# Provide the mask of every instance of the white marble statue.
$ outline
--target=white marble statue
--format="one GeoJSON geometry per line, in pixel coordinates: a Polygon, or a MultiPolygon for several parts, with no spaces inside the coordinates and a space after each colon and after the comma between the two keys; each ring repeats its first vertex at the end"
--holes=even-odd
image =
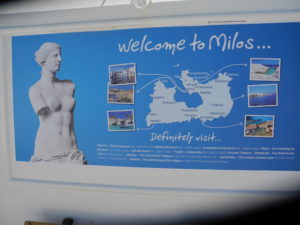
{"type": "Polygon", "coordinates": [[[70,80],[60,80],[56,78],[56,72],[60,69],[61,61],[61,49],[59,45],[55,43],[46,42],[35,52],[35,60],[41,67],[41,78],[29,89],[29,95],[32,106],[39,119],[39,126],[35,141],[34,155],[30,158],[32,162],[52,162],[78,164],[87,164],[84,156],[82,152],[78,150],[74,129],[73,113],[75,105],[74,95],[75,85],[70,80]]]}

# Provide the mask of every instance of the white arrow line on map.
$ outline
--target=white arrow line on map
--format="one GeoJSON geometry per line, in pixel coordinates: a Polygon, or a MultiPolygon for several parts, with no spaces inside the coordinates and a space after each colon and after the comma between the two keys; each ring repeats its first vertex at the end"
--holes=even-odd
{"type": "Polygon", "coordinates": [[[244,93],[243,95],[240,96],[232,99],[233,100],[237,100],[245,97],[244,93]]]}
{"type": "Polygon", "coordinates": [[[245,66],[246,68],[247,64],[245,63],[243,64],[232,64],[225,66],[222,68],[218,70],[218,71],[211,75],[212,76],[214,76],[225,69],[230,67],[237,66],[245,66]]]}
{"type": "Polygon", "coordinates": [[[142,130],[143,131],[150,130],[154,128],[154,124],[152,124],[151,127],[145,128],[137,128],[137,130],[142,130]]]}
{"type": "Polygon", "coordinates": [[[241,121],[240,123],[231,125],[219,127],[214,127],[206,125],[203,121],[202,124],[202,125],[208,128],[219,129],[229,128],[238,126],[242,126],[243,124],[241,121]]]}
{"type": "Polygon", "coordinates": [[[198,81],[202,83],[207,81],[212,78],[212,77],[216,75],[225,69],[230,67],[237,66],[245,66],[246,68],[247,64],[246,63],[244,64],[231,64],[223,67],[214,73],[206,79],[202,81],[198,81]]]}
{"type": "Polygon", "coordinates": [[[174,80],[170,75],[160,74],[140,74],[138,75],[152,76],[150,75],[156,76],[160,76],[160,77],[149,82],[139,89],[138,88],[137,93],[139,93],[146,87],[156,81],[162,78],[166,78],[169,79],[178,90],[184,93],[187,93],[187,91],[182,89],[178,86],[174,80]]]}
{"type": "Polygon", "coordinates": [[[166,74],[152,74],[142,73],[138,73],[139,76],[170,76],[166,74]]]}
{"type": "MultiPolygon", "coordinates": [[[[160,78],[153,80],[148,83],[138,90],[137,89],[137,93],[141,92],[144,88],[156,81],[160,79],[161,78],[168,78],[174,85],[178,90],[184,93],[187,93],[187,91],[182,89],[179,87],[171,76],[166,74],[152,74],[142,73],[138,73],[139,76],[160,76],[160,78]]],[[[206,79],[198,82],[203,83],[207,81],[220,72],[227,68],[235,66],[247,66],[246,62],[245,64],[231,64],[223,67],[211,75],[206,79]]]]}
{"type": "Polygon", "coordinates": [[[184,93],[187,93],[187,91],[180,88],[171,76],[167,75],[169,77],[165,77],[169,79],[170,79],[174,86],[180,91],[184,93]]]}
{"type": "Polygon", "coordinates": [[[141,92],[142,90],[152,83],[153,83],[158,80],[162,78],[163,77],[159,77],[159,78],[153,80],[144,85],[144,86],[137,90],[137,93],[141,92]]]}

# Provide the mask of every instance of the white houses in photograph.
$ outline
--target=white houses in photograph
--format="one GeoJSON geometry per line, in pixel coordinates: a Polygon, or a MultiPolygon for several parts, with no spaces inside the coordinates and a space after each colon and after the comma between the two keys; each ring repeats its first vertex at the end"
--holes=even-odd
{"type": "Polygon", "coordinates": [[[130,68],[123,69],[118,71],[112,71],[111,74],[111,83],[113,84],[125,82],[132,83],[136,82],[135,81],[135,69],[134,67],[130,67],[130,68]]]}

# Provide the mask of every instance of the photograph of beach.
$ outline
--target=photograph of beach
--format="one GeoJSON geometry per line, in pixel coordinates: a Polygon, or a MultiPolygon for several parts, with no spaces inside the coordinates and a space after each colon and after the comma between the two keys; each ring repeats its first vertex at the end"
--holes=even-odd
{"type": "Polygon", "coordinates": [[[134,104],[134,85],[125,85],[111,86],[108,82],[108,103],[121,104],[134,104]]]}
{"type": "Polygon", "coordinates": [[[250,61],[250,80],[270,81],[279,81],[280,79],[280,71],[281,59],[279,58],[251,58],[250,61]]]}
{"type": "Polygon", "coordinates": [[[136,84],[136,68],[135,63],[127,63],[125,64],[109,65],[109,77],[110,85],[117,85],[132,84],[136,84]]]}
{"type": "Polygon", "coordinates": [[[274,137],[274,118],[276,118],[272,115],[245,115],[245,119],[244,134],[245,137],[274,137]]]}
{"type": "Polygon", "coordinates": [[[278,106],[278,91],[277,84],[263,84],[261,85],[248,85],[248,107],[269,107],[278,106]]]}
{"type": "Polygon", "coordinates": [[[111,131],[133,131],[135,130],[134,115],[134,111],[132,110],[114,110],[110,111],[107,111],[108,121],[108,130],[111,131]]]}

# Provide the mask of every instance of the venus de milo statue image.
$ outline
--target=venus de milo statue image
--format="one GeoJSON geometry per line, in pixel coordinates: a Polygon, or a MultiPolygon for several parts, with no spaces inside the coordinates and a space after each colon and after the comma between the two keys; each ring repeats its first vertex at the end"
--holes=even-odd
{"type": "Polygon", "coordinates": [[[61,46],[55,43],[45,42],[47,43],[42,44],[35,54],[35,60],[41,67],[41,77],[37,82],[30,87],[29,92],[30,101],[35,112],[39,120],[39,126],[35,139],[34,154],[31,158],[31,162],[47,162],[60,163],[83,164],[87,164],[84,156],[82,152],[78,150],[76,138],[74,131],[74,124],[73,113],[75,106],[75,101],[74,96],[75,86],[71,80],[60,80],[56,77],[56,73],[59,71],[61,63],[61,46]]]}

